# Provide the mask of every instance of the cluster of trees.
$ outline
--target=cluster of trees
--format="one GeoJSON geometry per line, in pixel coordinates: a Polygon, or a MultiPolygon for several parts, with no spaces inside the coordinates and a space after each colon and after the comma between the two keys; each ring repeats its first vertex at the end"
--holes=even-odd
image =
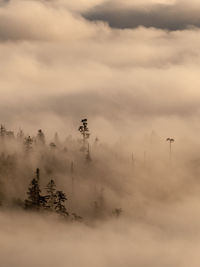
{"type": "MultiPolygon", "coordinates": [[[[23,146],[23,150],[28,154],[29,153],[30,154],[34,149],[43,148],[43,149],[48,147],[53,150],[59,147],[60,145],[60,141],[58,135],[58,133],[56,132],[52,141],[48,144],[47,144],[44,132],[40,128],[38,131],[36,136],[32,136],[24,134],[24,132],[21,128],[16,135],[16,137],[14,131],[8,131],[4,125],[0,125],[0,141],[8,141],[12,140],[17,141],[17,143],[23,146]]],[[[81,145],[79,150],[85,154],[85,158],[87,162],[91,162],[91,156],[89,142],[90,132],[88,127],[88,123],[87,119],[83,119],[82,121],[81,119],[81,125],[78,129],[81,134],[82,138],[79,141],[81,145]]],[[[67,149],[65,146],[62,150],[66,153],[67,149]]]]}
{"type": "Polygon", "coordinates": [[[40,183],[39,184],[40,179],[39,170],[37,167],[36,173],[36,177],[32,179],[32,180],[28,188],[27,195],[28,196],[26,200],[25,201],[24,206],[26,210],[35,211],[42,211],[55,212],[60,215],[66,218],[68,218],[71,214],[73,219],[77,220],[81,220],[82,218],[74,213],[70,214],[67,210],[65,203],[67,201],[67,197],[65,193],[63,191],[59,190],[56,189],[56,185],[54,180],[52,179],[49,181],[45,188],[46,192],[45,196],[41,194],[40,183]]]}
{"type": "MultiPolygon", "coordinates": [[[[15,208],[22,208],[27,211],[40,212],[52,212],[59,215],[64,218],[69,219],[82,220],[82,214],[84,219],[91,218],[101,218],[112,215],[117,217],[121,214],[121,210],[117,208],[112,210],[113,205],[106,203],[105,193],[103,190],[105,181],[102,180],[102,170],[108,178],[111,176],[111,164],[105,161],[103,155],[107,154],[108,150],[100,145],[97,137],[90,148],[90,133],[87,119],[83,119],[78,129],[81,138],[75,139],[69,135],[65,140],[61,141],[57,133],[49,143],[44,133],[40,128],[35,136],[26,135],[22,129],[17,133],[7,130],[5,126],[0,125],[0,206],[15,208]],[[38,167],[35,177],[30,181],[27,179],[36,167],[38,167]],[[67,193],[57,188],[56,183],[61,184],[67,193]],[[96,158],[91,158],[91,148],[96,158]],[[40,169],[42,172],[42,180],[40,180],[40,169]],[[70,205],[65,206],[70,198],[70,205]],[[55,180],[48,178],[53,176],[55,180]],[[98,156],[100,161],[96,160],[98,156]],[[91,162],[93,164],[86,164],[91,162]]],[[[113,152],[109,151],[111,160],[115,159],[113,152]]]]}

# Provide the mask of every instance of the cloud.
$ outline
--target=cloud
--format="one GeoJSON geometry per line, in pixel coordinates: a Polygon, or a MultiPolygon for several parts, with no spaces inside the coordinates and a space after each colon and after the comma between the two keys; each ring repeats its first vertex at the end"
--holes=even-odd
{"type": "Polygon", "coordinates": [[[89,36],[93,33],[94,29],[93,25],[92,25],[83,19],[77,14],[76,15],[71,12],[65,8],[59,5],[57,6],[51,5],[51,2],[41,1],[31,1],[17,0],[15,1],[11,1],[4,5],[0,6],[0,39],[3,41],[16,40],[35,40],[42,41],[40,40],[54,41],[75,39],[79,39],[84,36],[89,38],[89,36]],[[69,27],[69,25],[73,25],[73,27],[69,27]]]}
{"type": "MultiPolygon", "coordinates": [[[[48,128],[47,118],[54,118],[55,125],[64,130],[60,124],[79,120],[82,115],[89,116],[96,128],[98,124],[94,121],[104,122],[112,132],[112,135],[130,133],[132,128],[138,127],[138,131],[153,128],[163,131],[177,124],[181,127],[176,131],[181,133],[189,124],[194,126],[199,115],[199,102],[200,98],[198,77],[200,56],[199,49],[200,41],[198,28],[172,32],[154,28],[139,27],[134,29],[114,29],[102,22],[98,23],[86,20],[79,14],[79,10],[85,9],[92,6],[96,6],[97,2],[75,1],[72,8],[64,1],[28,1],[18,0],[9,2],[0,7],[0,49],[1,113],[0,118],[2,122],[9,123],[10,128],[25,124],[32,128],[43,124],[48,128]],[[120,121],[124,125],[118,130],[120,121]]],[[[170,8],[180,5],[181,1],[177,3],[167,2],[147,4],[144,0],[142,8],[139,2],[134,2],[136,10],[144,10],[145,4],[147,11],[151,8],[166,5],[170,8]]],[[[132,8],[133,4],[130,0],[126,5],[132,8]]],[[[121,2],[116,2],[116,8],[121,5],[121,2]]],[[[190,9],[196,7],[194,1],[190,9]]],[[[182,9],[186,10],[184,1],[182,9]]]]}
{"type": "Polygon", "coordinates": [[[84,17],[92,21],[104,21],[108,23],[111,27],[118,28],[135,28],[139,26],[149,27],[153,27],[161,29],[172,30],[181,30],[186,29],[190,27],[199,27],[200,25],[199,15],[200,7],[199,3],[195,1],[191,1],[189,4],[187,1],[149,1],[137,2],[130,1],[126,2],[118,1],[107,1],[92,8],[83,13],[84,17]]]}

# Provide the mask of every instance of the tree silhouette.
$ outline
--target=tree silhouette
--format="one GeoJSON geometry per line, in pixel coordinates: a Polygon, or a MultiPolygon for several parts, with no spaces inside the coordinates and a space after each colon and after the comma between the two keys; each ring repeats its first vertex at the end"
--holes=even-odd
{"type": "Polygon", "coordinates": [[[6,135],[6,128],[2,125],[1,124],[0,131],[0,136],[3,137],[6,135]]]}
{"type": "Polygon", "coordinates": [[[29,136],[27,137],[26,137],[24,141],[25,149],[26,152],[30,152],[31,148],[32,150],[33,139],[29,136]]]}
{"type": "Polygon", "coordinates": [[[80,149],[83,151],[87,150],[86,149],[87,138],[88,140],[90,136],[88,125],[87,119],[83,119],[82,121],[81,119],[82,124],[79,128],[78,130],[79,130],[83,138],[83,147],[80,149]]]}
{"type": "Polygon", "coordinates": [[[28,197],[29,198],[25,200],[25,207],[26,209],[35,210],[39,210],[42,208],[46,209],[46,202],[47,204],[46,197],[47,196],[43,196],[39,193],[41,193],[40,186],[39,187],[40,171],[38,167],[36,170],[36,178],[33,178],[30,184],[27,193],[28,197]]]}
{"type": "Polygon", "coordinates": [[[54,180],[49,180],[51,181],[47,184],[46,189],[47,193],[46,198],[47,202],[46,205],[47,209],[51,210],[52,211],[54,210],[57,199],[56,190],[56,186],[54,180]]]}
{"type": "MultiPolygon", "coordinates": [[[[28,198],[29,199],[25,200],[25,208],[28,209],[35,210],[39,210],[42,205],[41,200],[41,194],[40,196],[41,189],[40,191],[39,185],[37,179],[34,178],[31,182],[27,192],[28,198]]],[[[44,200],[44,199],[42,200],[43,202],[44,200]]]]}
{"type": "Polygon", "coordinates": [[[69,213],[68,213],[64,204],[67,199],[66,194],[61,191],[57,191],[56,193],[56,197],[55,208],[56,212],[60,214],[61,215],[65,216],[69,216],[69,213]]]}
{"type": "Polygon", "coordinates": [[[171,161],[172,151],[172,143],[176,141],[172,138],[167,138],[166,141],[169,142],[169,155],[171,161]]]}
{"type": "Polygon", "coordinates": [[[114,216],[118,218],[121,214],[122,213],[122,209],[120,208],[115,208],[112,213],[114,216]]]}
{"type": "Polygon", "coordinates": [[[39,129],[37,134],[37,138],[36,139],[39,144],[44,145],[45,143],[45,136],[42,130],[40,129],[39,129]]]}
{"type": "Polygon", "coordinates": [[[82,121],[81,119],[82,124],[79,128],[80,133],[82,134],[83,140],[83,146],[81,147],[81,151],[86,152],[86,162],[91,162],[91,156],[89,144],[88,140],[90,136],[90,134],[88,126],[88,121],[87,119],[83,119],[82,121]]]}
{"type": "Polygon", "coordinates": [[[73,219],[76,221],[81,221],[83,218],[75,213],[72,213],[73,219]]]}

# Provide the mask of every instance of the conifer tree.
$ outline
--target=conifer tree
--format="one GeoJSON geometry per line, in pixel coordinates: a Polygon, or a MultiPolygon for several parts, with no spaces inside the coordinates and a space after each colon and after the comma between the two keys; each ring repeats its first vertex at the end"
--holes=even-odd
{"type": "Polygon", "coordinates": [[[87,140],[89,139],[90,135],[89,129],[88,127],[88,123],[87,119],[82,119],[84,120],[81,120],[82,125],[81,126],[80,125],[78,129],[81,134],[83,138],[82,143],[83,141],[83,146],[81,147],[81,151],[83,151],[83,152],[87,150],[87,140]]]}
{"type": "Polygon", "coordinates": [[[56,193],[56,186],[54,180],[50,180],[50,181],[47,185],[46,189],[47,193],[46,198],[47,202],[46,204],[46,208],[52,211],[54,210],[56,203],[57,196],[56,193]]]}
{"type": "Polygon", "coordinates": [[[115,208],[112,213],[117,219],[121,214],[122,212],[122,209],[120,208],[115,208]]]}
{"type": "Polygon", "coordinates": [[[88,121],[87,119],[83,119],[82,121],[81,119],[82,125],[78,128],[80,129],[78,129],[81,134],[83,138],[82,143],[83,144],[80,150],[83,152],[86,152],[86,162],[90,163],[92,159],[91,158],[90,148],[89,145],[89,141],[88,141],[90,136],[90,132],[88,126],[88,121]]]}
{"type": "Polygon", "coordinates": [[[27,196],[28,194],[28,198],[29,199],[25,200],[25,208],[28,209],[35,210],[39,210],[42,208],[46,209],[46,202],[47,204],[46,196],[43,196],[40,194],[41,192],[39,184],[40,176],[40,171],[38,167],[36,170],[36,178],[32,179],[32,180],[28,189],[27,196]]]}
{"type": "Polygon", "coordinates": [[[29,136],[25,138],[24,143],[26,152],[28,152],[32,149],[33,139],[29,136]]]}
{"type": "Polygon", "coordinates": [[[3,137],[6,135],[6,128],[2,125],[1,124],[0,131],[0,136],[3,137]]]}
{"type": "Polygon", "coordinates": [[[65,216],[69,216],[69,213],[68,213],[64,204],[67,199],[66,194],[61,191],[57,191],[56,194],[56,201],[55,206],[56,212],[60,214],[61,215],[65,216]]]}
{"type": "Polygon", "coordinates": [[[37,138],[38,139],[36,139],[39,144],[44,145],[45,143],[45,136],[42,130],[40,128],[38,131],[37,138]]]}
{"type": "Polygon", "coordinates": [[[28,198],[29,199],[25,200],[25,208],[28,209],[35,210],[39,210],[41,206],[41,197],[40,193],[41,191],[39,187],[39,185],[37,179],[34,178],[31,182],[27,192],[28,198]]]}

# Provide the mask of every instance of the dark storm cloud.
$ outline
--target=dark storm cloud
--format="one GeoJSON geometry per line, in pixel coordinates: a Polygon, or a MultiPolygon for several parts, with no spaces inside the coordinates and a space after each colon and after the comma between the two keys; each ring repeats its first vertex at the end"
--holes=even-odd
{"type": "Polygon", "coordinates": [[[159,29],[176,30],[182,30],[192,26],[195,27],[200,27],[200,20],[199,13],[200,9],[199,5],[193,3],[187,4],[180,2],[173,4],[156,3],[149,5],[125,6],[122,4],[116,5],[114,1],[108,1],[104,3],[95,7],[84,13],[83,16],[89,20],[94,21],[104,21],[108,23],[111,27],[116,28],[135,28],[139,26],[161,28],[159,29]]]}

